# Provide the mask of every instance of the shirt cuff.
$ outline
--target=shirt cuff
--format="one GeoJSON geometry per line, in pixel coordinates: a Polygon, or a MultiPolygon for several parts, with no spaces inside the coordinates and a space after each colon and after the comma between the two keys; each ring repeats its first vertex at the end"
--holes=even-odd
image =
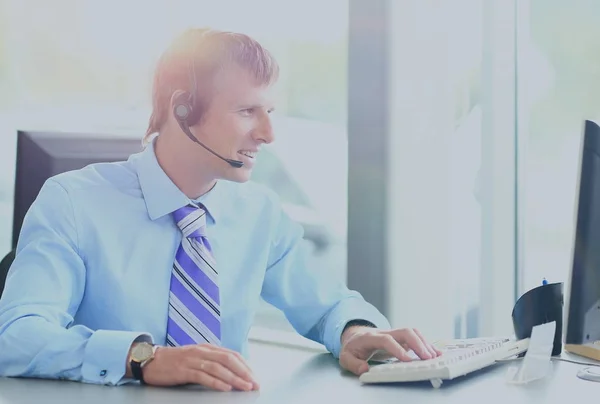
{"type": "Polygon", "coordinates": [[[85,350],[81,374],[84,381],[90,383],[96,384],[117,385],[127,383],[130,379],[124,379],[126,368],[126,363],[131,345],[135,342],[147,342],[152,343],[152,338],[149,334],[134,332],[107,330],[99,330],[94,332],[88,341],[85,350]]]}
{"type": "Polygon", "coordinates": [[[345,324],[345,325],[342,331],[342,336],[344,335],[343,334],[348,328],[356,326],[367,327],[372,328],[376,328],[378,327],[374,324],[368,321],[360,319],[354,319],[345,324]]]}
{"type": "Polygon", "coordinates": [[[332,353],[335,358],[339,358],[341,347],[341,337],[347,323],[353,320],[364,320],[373,324],[376,328],[383,329],[390,329],[391,326],[388,320],[372,305],[360,298],[349,298],[340,302],[338,306],[331,312],[327,319],[324,329],[324,342],[327,349],[332,353]]]}

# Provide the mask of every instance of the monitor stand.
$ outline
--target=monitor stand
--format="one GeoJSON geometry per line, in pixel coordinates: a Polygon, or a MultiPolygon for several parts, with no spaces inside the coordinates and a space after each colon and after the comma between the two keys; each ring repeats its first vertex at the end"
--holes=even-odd
{"type": "Polygon", "coordinates": [[[581,356],[599,361],[600,361],[600,341],[595,341],[594,343],[584,344],[565,344],[565,351],[581,356]]]}

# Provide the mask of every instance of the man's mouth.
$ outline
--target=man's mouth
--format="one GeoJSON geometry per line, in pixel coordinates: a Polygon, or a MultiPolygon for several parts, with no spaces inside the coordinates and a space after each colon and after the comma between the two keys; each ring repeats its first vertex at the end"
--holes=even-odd
{"type": "Polygon", "coordinates": [[[243,150],[244,151],[239,151],[238,153],[253,159],[257,156],[258,152],[259,151],[255,151],[243,150]]]}

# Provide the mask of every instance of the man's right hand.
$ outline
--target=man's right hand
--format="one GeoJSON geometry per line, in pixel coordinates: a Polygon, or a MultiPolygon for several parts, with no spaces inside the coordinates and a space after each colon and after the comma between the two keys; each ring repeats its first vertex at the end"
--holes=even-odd
{"type": "Polygon", "coordinates": [[[245,391],[258,390],[259,386],[246,362],[238,352],[210,344],[201,344],[176,347],[160,347],[156,350],[154,359],[143,368],[144,380],[146,384],[160,386],[168,386],[188,384],[197,384],[221,391],[228,391],[235,389],[245,391]]]}

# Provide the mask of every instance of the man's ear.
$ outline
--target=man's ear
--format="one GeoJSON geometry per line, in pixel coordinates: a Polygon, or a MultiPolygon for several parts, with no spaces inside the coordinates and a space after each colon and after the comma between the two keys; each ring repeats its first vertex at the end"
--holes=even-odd
{"type": "Polygon", "coordinates": [[[189,102],[189,94],[186,90],[176,89],[172,94],[170,102],[171,108],[175,105],[175,103],[179,101],[187,98],[188,100],[187,101],[189,102]]]}

